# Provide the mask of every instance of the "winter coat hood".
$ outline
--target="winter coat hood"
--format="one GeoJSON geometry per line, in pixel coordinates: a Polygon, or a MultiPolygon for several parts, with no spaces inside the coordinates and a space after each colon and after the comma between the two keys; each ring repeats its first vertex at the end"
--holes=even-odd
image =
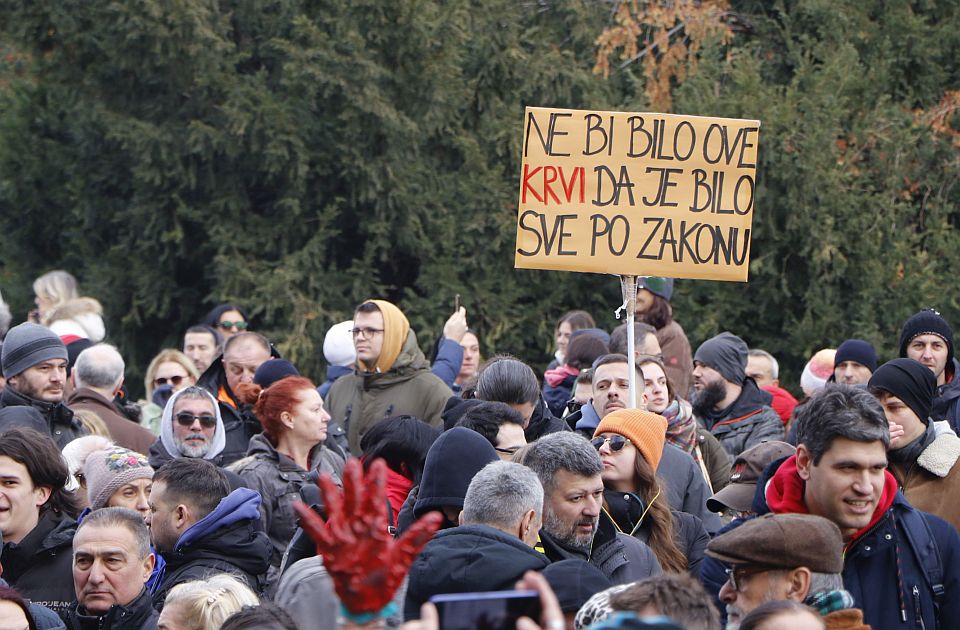
{"type": "Polygon", "coordinates": [[[105,338],[105,326],[102,318],[103,310],[101,305],[97,300],[87,297],[80,297],[65,302],[52,309],[44,318],[45,324],[60,337],[69,336],[75,336],[88,339],[94,343],[98,343],[105,338]]]}
{"type": "MultiPolygon", "coordinates": [[[[174,457],[178,457],[183,455],[176,443],[173,432],[173,411],[176,401],[185,390],[181,390],[172,395],[163,410],[161,420],[161,431],[160,440],[167,453],[174,457]]],[[[218,401],[205,389],[204,392],[212,404],[217,422],[216,428],[210,448],[202,458],[208,460],[214,460],[224,449],[226,442],[226,433],[218,401]]]]}
{"type": "Polygon", "coordinates": [[[491,444],[477,432],[461,427],[454,427],[440,436],[430,448],[427,454],[417,500],[414,509],[414,515],[418,518],[427,512],[446,506],[451,506],[462,510],[465,494],[473,476],[488,464],[498,460],[497,453],[491,444]]]}
{"type": "Polygon", "coordinates": [[[545,555],[524,544],[520,539],[486,525],[470,524],[438,532],[426,546],[411,566],[404,610],[405,619],[419,617],[420,605],[436,594],[511,590],[527,570],[541,571],[550,564],[545,555]]]}
{"type": "Polygon", "coordinates": [[[244,520],[256,521],[260,519],[259,507],[261,500],[260,494],[247,488],[239,488],[223,498],[214,510],[185,530],[175,544],[174,551],[176,553],[204,538],[209,536],[224,528],[244,520]]]}
{"type": "MultiPolygon", "coordinates": [[[[369,365],[358,359],[358,365],[363,371],[379,373],[385,373],[393,369],[401,354],[406,350],[412,333],[407,319],[400,309],[390,302],[383,300],[367,300],[364,304],[375,304],[382,314],[384,323],[383,340],[380,354],[374,365],[369,365]]],[[[414,333],[413,342],[416,346],[416,337],[414,333]]]]}

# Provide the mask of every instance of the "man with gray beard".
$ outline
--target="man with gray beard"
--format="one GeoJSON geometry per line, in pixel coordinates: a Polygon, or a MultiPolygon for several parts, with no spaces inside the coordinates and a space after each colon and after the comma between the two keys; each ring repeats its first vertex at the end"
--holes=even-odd
{"type": "Polygon", "coordinates": [[[771,406],[772,396],[759,388],[754,380],[746,375],[748,348],[743,340],[729,332],[723,332],[703,343],[694,354],[694,394],[691,400],[697,420],[714,435],[731,456],[736,457],[745,450],[766,440],[783,440],[783,423],[771,406]]]}
{"type": "Polygon", "coordinates": [[[225,433],[219,407],[211,394],[198,386],[190,386],[174,394],[164,408],[161,423],[161,437],[149,448],[149,463],[155,469],[174,458],[182,457],[206,459],[219,466],[223,464],[221,455],[225,445],[225,433]]]}
{"type": "Polygon", "coordinates": [[[533,470],[540,480],[544,490],[543,525],[540,531],[540,547],[551,562],[570,558],[586,560],[598,568],[614,584],[625,584],[663,572],[652,550],[646,544],[627,534],[617,531],[616,525],[602,509],[604,486],[601,478],[602,462],[596,449],[581,435],[571,432],[559,432],[545,435],[528,446],[521,463],[533,470]]]}

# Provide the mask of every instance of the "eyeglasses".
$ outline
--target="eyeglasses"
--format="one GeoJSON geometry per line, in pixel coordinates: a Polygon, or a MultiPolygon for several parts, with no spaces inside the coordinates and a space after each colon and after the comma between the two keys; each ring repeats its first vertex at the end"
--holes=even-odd
{"type": "Polygon", "coordinates": [[[609,442],[609,447],[612,452],[617,452],[623,449],[626,444],[630,443],[630,440],[620,435],[613,435],[609,437],[597,437],[591,440],[591,443],[598,452],[605,443],[609,442]]]}
{"type": "Polygon", "coordinates": [[[384,329],[377,329],[370,327],[361,327],[359,328],[352,328],[351,333],[354,338],[360,337],[361,335],[365,338],[370,339],[376,335],[384,332],[384,329]]]}
{"type": "Polygon", "coordinates": [[[155,387],[166,385],[169,380],[173,387],[179,387],[182,381],[188,377],[180,375],[176,375],[168,378],[164,377],[159,377],[154,380],[155,387]]]}
{"type": "Polygon", "coordinates": [[[735,567],[724,569],[733,590],[737,592],[744,592],[746,585],[744,580],[758,574],[773,570],[766,567],[755,567],[751,568],[745,567],[735,567]]]}
{"type": "Polygon", "coordinates": [[[182,426],[187,427],[192,426],[195,420],[199,421],[202,427],[207,429],[215,427],[217,423],[216,416],[207,414],[200,415],[196,415],[186,411],[176,413],[176,422],[182,426]]]}
{"type": "Polygon", "coordinates": [[[224,330],[229,330],[232,328],[239,330],[244,330],[248,328],[248,323],[244,321],[240,321],[234,322],[224,320],[219,322],[219,327],[224,330]]]}
{"type": "Polygon", "coordinates": [[[510,455],[514,454],[524,446],[518,444],[517,446],[505,447],[506,448],[500,447],[494,447],[497,452],[501,453],[510,454],[510,455]]]}

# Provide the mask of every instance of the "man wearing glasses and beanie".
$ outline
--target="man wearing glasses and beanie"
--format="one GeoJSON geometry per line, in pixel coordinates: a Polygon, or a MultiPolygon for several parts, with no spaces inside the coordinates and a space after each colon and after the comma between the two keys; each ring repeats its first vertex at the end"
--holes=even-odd
{"type": "Polygon", "coordinates": [[[389,417],[400,415],[413,415],[435,427],[441,427],[444,407],[452,392],[442,380],[431,372],[430,364],[418,345],[416,336],[407,319],[397,306],[384,300],[368,300],[359,306],[354,316],[352,333],[357,356],[355,373],[340,377],[329,390],[326,405],[333,419],[346,430],[351,454],[359,457],[362,453],[360,442],[362,437],[373,425],[389,417]]]}

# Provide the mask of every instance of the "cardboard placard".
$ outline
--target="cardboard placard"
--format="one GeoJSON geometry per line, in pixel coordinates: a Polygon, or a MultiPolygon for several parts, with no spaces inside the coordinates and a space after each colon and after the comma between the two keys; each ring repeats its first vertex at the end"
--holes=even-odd
{"type": "Polygon", "coordinates": [[[525,112],[515,266],[521,268],[734,281],[747,281],[750,256],[750,240],[754,203],[759,121],[649,113],[606,112],[528,107],[525,112]]]}

